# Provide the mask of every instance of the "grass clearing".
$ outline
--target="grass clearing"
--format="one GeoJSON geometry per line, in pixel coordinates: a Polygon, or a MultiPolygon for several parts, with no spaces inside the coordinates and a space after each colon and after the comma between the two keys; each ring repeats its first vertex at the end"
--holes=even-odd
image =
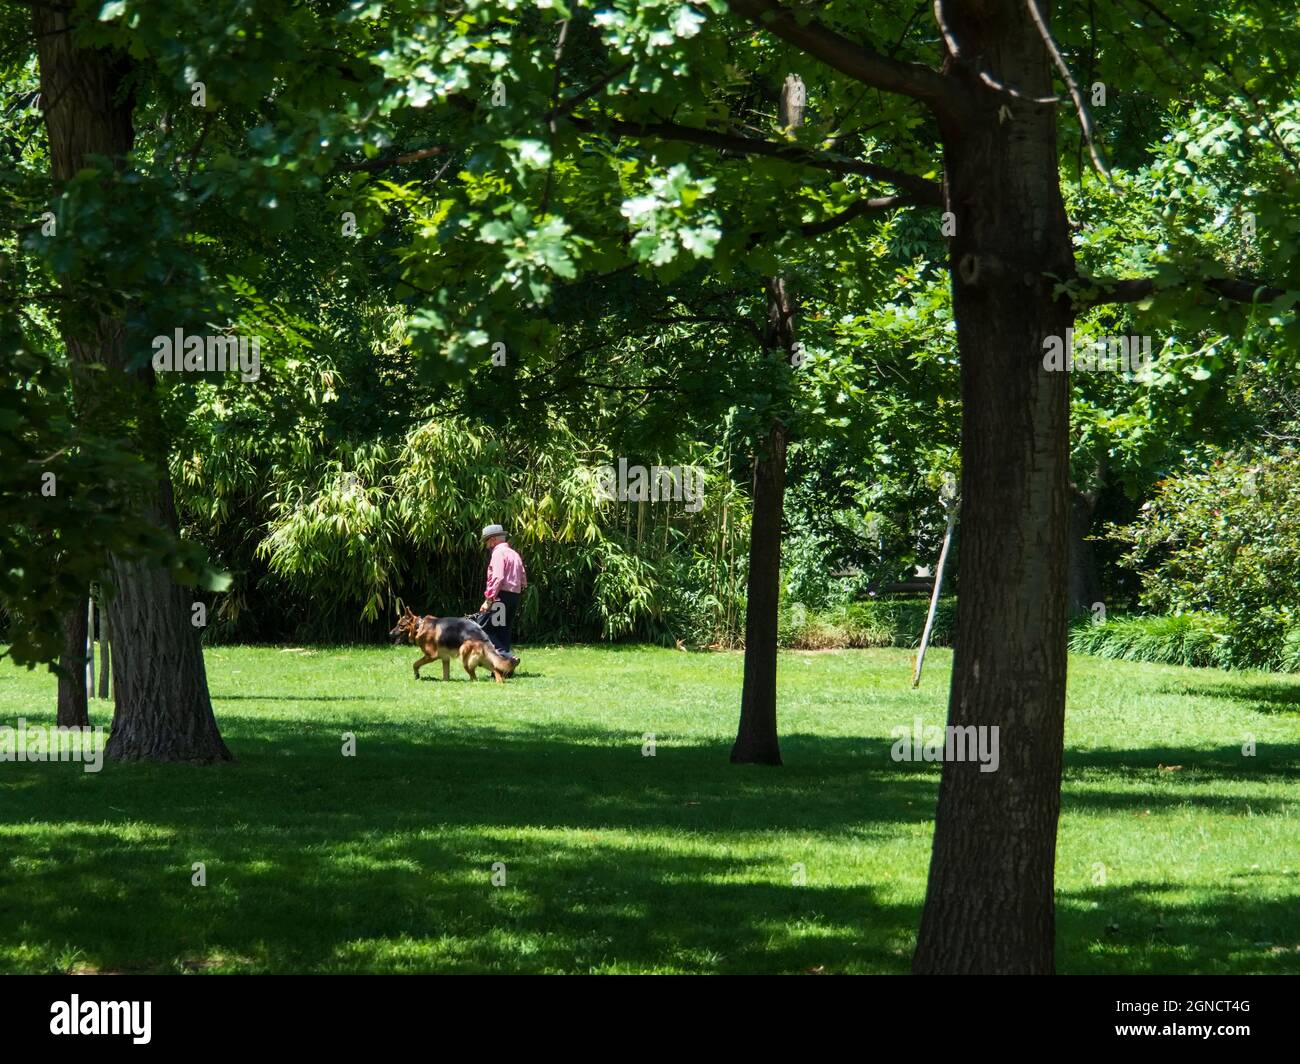
{"type": "MultiPolygon", "coordinates": [[[[108,764],[96,775],[75,764],[0,764],[0,971],[889,972],[907,971],[924,893],[939,766],[891,761],[892,727],[944,723],[950,651],[932,649],[920,691],[909,689],[910,651],[894,648],[780,655],[780,719],[785,768],[729,765],[738,707],[742,656],[617,646],[525,648],[520,676],[505,685],[411,678],[412,648],[212,647],[206,661],[219,723],[239,763],[216,767],[108,764]],[[207,887],[191,886],[192,863],[206,863],[207,887]],[[341,756],[343,733],[356,733],[358,756],[341,756]],[[505,863],[505,886],[491,884],[494,862],[505,863]],[[655,757],[641,756],[645,733],[655,733],[655,757]]],[[[1295,678],[1071,657],[1063,810],[1057,856],[1058,970],[1065,972],[1300,972],[1300,685],[1295,678]]],[[[53,723],[54,679],[0,663],[0,724],[53,723]]],[[[108,724],[105,703],[92,702],[93,724],[108,724]]]]}

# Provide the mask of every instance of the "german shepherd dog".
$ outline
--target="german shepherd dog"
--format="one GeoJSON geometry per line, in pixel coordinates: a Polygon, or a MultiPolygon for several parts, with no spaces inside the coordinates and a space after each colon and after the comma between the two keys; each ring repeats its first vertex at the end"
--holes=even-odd
{"type": "Polygon", "coordinates": [[[465,618],[440,618],[429,615],[420,618],[407,607],[389,634],[396,644],[407,643],[418,645],[424,656],[414,663],[413,670],[418,681],[421,666],[438,659],[442,662],[444,680],[450,680],[450,662],[455,656],[459,658],[471,681],[476,680],[475,670],[486,662],[491,669],[495,682],[502,683],[515,672],[516,662],[503,656],[497,651],[484,630],[475,622],[465,618]]]}

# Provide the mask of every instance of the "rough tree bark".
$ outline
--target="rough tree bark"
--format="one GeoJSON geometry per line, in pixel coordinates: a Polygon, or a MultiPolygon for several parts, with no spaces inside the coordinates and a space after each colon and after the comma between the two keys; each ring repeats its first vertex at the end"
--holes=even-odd
{"type": "Polygon", "coordinates": [[[1054,862],[1060,794],[1066,671],[1068,482],[1068,375],[1043,369],[1044,338],[1065,336],[1074,319],[1069,303],[1053,298],[1051,275],[1073,275],[1072,247],[1059,188],[1055,108],[988,87],[979,71],[1027,96],[1052,96],[1048,51],[1022,0],[945,3],[944,8],[963,61],[946,61],[944,75],[960,84],[961,109],[941,119],[948,209],[956,216],[950,269],[962,378],[962,578],[948,724],[999,729],[1000,766],[985,774],[977,762],[944,761],[928,885],[913,967],[921,973],[1051,973],[1054,969],[1054,862]]]}
{"type": "MultiPolygon", "coordinates": [[[[112,557],[109,572],[116,591],[109,608],[116,647],[113,685],[117,700],[106,756],[113,759],[210,762],[231,759],[213,717],[198,632],[190,624],[190,597],[159,567],[112,557]]],[[[69,7],[34,6],[43,105],[54,181],[61,184],[92,163],[88,156],[103,155],[123,167],[134,143],[131,59],[118,52],[77,47],[68,26],[69,7]]],[[[130,436],[142,454],[153,454],[148,441],[161,441],[151,368],[128,373],[129,356],[120,319],[100,313],[78,313],[73,291],[68,293],[70,312],[64,314],[61,329],[72,365],[79,417],[108,421],[130,436]],[[76,368],[100,362],[108,373],[78,373],[76,368]]],[[[178,527],[169,474],[163,465],[155,490],[140,502],[142,514],[159,527],[175,532],[178,527]]]]}
{"type": "Polygon", "coordinates": [[[87,633],[87,615],[83,604],[79,603],[68,610],[64,619],[64,641],[58,676],[56,724],[62,727],[89,727],[87,694],[85,684],[85,657],[87,633]]]}
{"type": "MultiPolygon", "coordinates": [[[[776,685],[779,613],[781,539],[786,472],[787,429],[778,417],[754,456],[753,501],[747,587],[744,669],[740,723],[730,758],[732,763],[782,764],[777,723],[776,685]]],[[[771,357],[789,356],[794,346],[794,307],[783,278],[778,277],[767,280],[768,321],[764,345],[771,357]]],[[[801,124],[805,107],[804,86],[799,77],[787,77],[781,93],[780,120],[788,128],[801,124]]]]}

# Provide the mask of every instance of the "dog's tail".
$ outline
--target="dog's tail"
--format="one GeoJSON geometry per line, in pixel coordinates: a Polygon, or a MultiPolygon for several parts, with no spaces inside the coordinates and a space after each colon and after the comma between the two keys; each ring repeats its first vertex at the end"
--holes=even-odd
{"type": "Polygon", "coordinates": [[[513,675],[516,665],[513,659],[501,655],[490,641],[485,641],[483,645],[483,653],[493,669],[508,677],[513,675]]]}

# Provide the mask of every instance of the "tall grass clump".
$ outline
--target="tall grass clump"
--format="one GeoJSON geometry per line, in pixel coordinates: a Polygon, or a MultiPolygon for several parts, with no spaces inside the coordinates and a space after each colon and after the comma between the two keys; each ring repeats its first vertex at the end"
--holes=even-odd
{"type": "Polygon", "coordinates": [[[1100,623],[1085,619],[1071,628],[1069,646],[1071,650],[1106,658],[1197,667],[1230,668],[1235,664],[1227,638],[1227,626],[1224,619],[1212,614],[1199,613],[1176,615],[1143,615],[1114,617],[1100,623]]]}

